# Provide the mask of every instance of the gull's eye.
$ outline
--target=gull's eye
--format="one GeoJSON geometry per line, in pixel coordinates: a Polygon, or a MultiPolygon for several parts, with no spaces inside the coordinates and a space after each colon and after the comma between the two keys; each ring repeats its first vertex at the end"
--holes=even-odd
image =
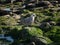
{"type": "Polygon", "coordinates": [[[33,16],[34,16],[34,15],[33,14],[33,16]]]}
{"type": "Polygon", "coordinates": [[[33,16],[35,16],[34,14],[33,16]]]}

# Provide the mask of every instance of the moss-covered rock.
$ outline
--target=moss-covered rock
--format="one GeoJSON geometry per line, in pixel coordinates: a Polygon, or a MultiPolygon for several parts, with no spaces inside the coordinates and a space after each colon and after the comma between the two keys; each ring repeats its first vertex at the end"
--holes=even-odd
{"type": "Polygon", "coordinates": [[[17,23],[15,19],[11,17],[8,18],[4,16],[1,16],[0,19],[0,25],[16,25],[17,23]]]}
{"type": "Polygon", "coordinates": [[[53,40],[55,42],[60,42],[60,27],[59,29],[60,26],[53,26],[51,30],[45,33],[45,35],[51,38],[51,40],[53,40]]]}

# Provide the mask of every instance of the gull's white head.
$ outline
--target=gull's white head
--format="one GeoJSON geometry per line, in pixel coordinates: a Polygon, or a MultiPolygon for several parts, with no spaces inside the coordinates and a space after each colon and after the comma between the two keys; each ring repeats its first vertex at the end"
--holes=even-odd
{"type": "Polygon", "coordinates": [[[36,14],[35,13],[30,16],[32,17],[36,17],[36,14]]]}

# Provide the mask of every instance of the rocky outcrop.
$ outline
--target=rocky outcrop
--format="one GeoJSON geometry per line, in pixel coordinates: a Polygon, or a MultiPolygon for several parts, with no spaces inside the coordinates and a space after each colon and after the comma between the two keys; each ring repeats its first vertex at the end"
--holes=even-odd
{"type": "Polygon", "coordinates": [[[41,1],[40,3],[39,1],[37,5],[36,3],[36,7],[53,7],[53,5],[48,1],[41,1]]]}

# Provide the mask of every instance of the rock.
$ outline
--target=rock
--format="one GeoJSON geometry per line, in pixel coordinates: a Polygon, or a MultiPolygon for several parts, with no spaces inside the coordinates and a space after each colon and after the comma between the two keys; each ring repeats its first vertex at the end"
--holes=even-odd
{"type": "Polygon", "coordinates": [[[41,1],[40,3],[39,1],[37,5],[36,3],[36,7],[53,7],[53,5],[48,1],[41,1]]]}
{"type": "Polygon", "coordinates": [[[8,18],[12,16],[9,15],[4,15],[4,17],[8,18]]]}
{"type": "Polygon", "coordinates": [[[32,44],[35,45],[47,45],[45,44],[39,39],[34,37],[34,38],[31,39],[32,42],[33,40],[32,44]]]}
{"type": "Polygon", "coordinates": [[[27,4],[23,4],[23,7],[21,8],[32,10],[35,6],[35,4],[31,3],[27,4]]]}
{"type": "Polygon", "coordinates": [[[14,18],[16,19],[20,19],[20,15],[14,14],[13,17],[14,18]]]}
{"type": "Polygon", "coordinates": [[[60,4],[58,4],[58,7],[60,7],[60,4]]]}
{"type": "Polygon", "coordinates": [[[44,22],[40,24],[40,28],[44,28],[45,27],[49,28],[51,26],[48,22],[44,22]]]}
{"type": "Polygon", "coordinates": [[[57,3],[58,5],[58,1],[51,1],[52,5],[56,6],[57,3]]]}
{"type": "Polygon", "coordinates": [[[6,4],[11,2],[11,0],[7,1],[9,0],[0,0],[0,4],[6,4]]]}
{"type": "Polygon", "coordinates": [[[27,45],[36,45],[35,42],[32,42],[27,45]]]}
{"type": "Polygon", "coordinates": [[[33,3],[37,0],[31,0],[28,2],[33,3]]]}
{"type": "Polygon", "coordinates": [[[50,21],[49,24],[52,25],[56,25],[56,22],[52,21],[50,21]]]}
{"type": "Polygon", "coordinates": [[[0,14],[2,14],[0,16],[6,15],[10,13],[9,11],[0,10],[0,14]]]}

